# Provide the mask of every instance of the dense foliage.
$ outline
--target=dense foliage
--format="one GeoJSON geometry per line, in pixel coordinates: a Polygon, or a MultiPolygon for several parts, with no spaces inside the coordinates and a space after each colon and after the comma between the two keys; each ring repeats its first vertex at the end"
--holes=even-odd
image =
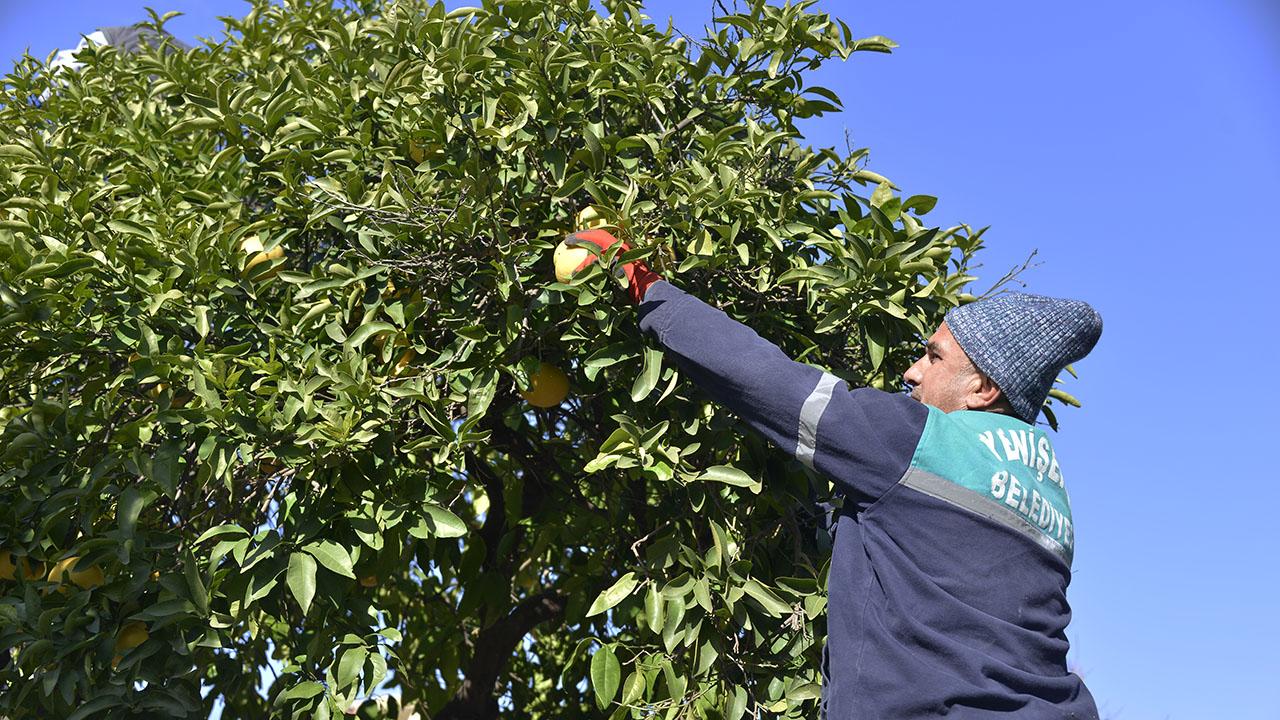
{"type": "Polygon", "coordinates": [[[567,284],[554,282],[550,251],[589,205],[654,266],[804,361],[888,390],[945,311],[961,302],[981,233],[924,226],[933,197],[907,196],[865,166],[866,150],[810,148],[794,122],[840,109],[840,99],[803,78],[825,60],[892,48],[801,2],[782,9],[756,1],[694,38],[645,19],[637,2],[507,0],[454,11],[417,0],[352,4],[257,0],[244,19],[228,19],[225,38],[189,51],[85,49],[83,70],[50,77],[29,57],[3,79],[0,122],[0,646],[13,649],[0,672],[0,716],[203,717],[220,701],[227,717],[332,716],[386,684],[431,718],[493,718],[501,706],[535,718],[815,716],[829,546],[814,504],[830,495],[828,483],[768,446],[708,400],[636,332],[635,318],[598,265],[567,284]],[[538,410],[519,394],[543,362],[564,370],[572,386],[564,403],[538,410]],[[260,695],[260,667],[278,675],[260,695]]]}

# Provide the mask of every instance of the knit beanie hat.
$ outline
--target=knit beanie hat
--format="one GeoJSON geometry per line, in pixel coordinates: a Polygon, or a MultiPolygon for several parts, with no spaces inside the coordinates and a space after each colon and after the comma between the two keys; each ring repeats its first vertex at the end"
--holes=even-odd
{"type": "Polygon", "coordinates": [[[1033,425],[1056,378],[1064,367],[1083,358],[1092,350],[1101,335],[1103,319],[1089,304],[1080,301],[1012,292],[951,309],[945,316],[945,321],[956,340],[977,368],[993,380],[1008,400],[1019,418],[1033,425]]]}

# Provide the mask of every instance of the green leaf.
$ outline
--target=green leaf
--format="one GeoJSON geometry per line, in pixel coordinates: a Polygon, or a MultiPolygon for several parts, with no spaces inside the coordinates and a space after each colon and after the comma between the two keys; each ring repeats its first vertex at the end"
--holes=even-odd
{"type": "Polygon", "coordinates": [[[617,342],[602,348],[593,353],[583,364],[588,368],[600,368],[607,367],[635,356],[634,343],[630,342],[617,342]]]}
{"type": "Polygon", "coordinates": [[[169,137],[183,134],[198,130],[204,130],[216,128],[222,126],[222,121],[212,118],[191,118],[177,123],[170,128],[168,133],[169,137]]]}
{"type": "Polygon", "coordinates": [[[589,152],[596,167],[602,166],[604,161],[604,154],[600,138],[589,124],[581,127],[581,136],[589,152]]]}
{"type": "Polygon", "coordinates": [[[434,505],[428,505],[424,508],[428,514],[426,521],[431,532],[435,537],[448,538],[459,537],[467,534],[468,528],[465,522],[455,514],[442,506],[434,505]]]}
{"type": "Polygon", "coordinates": [[[652,391],[656,385],[661,375],[663,354],[661,350],[651,349],[645,349],[642,370],[635,380],[631,392],[631,397],[634,402],[639,402],[645,399],[652,391]]]}
{"type": "Polygon", "coordinates": [[[821,698],[821,689],[819,685],[815,683],[805,683],[786,692],[785,698],[792,704],[798,704],[807,700],[813,700],[821,698]]]}
{"type": "Polygon", "coordinates": [[[151,464],[151,477],[164,491],[171,498],[175,497],[179,476],[178,463],[183,447],[183,440],[171,439],[162,443],[156,452],[151,464]]]}
{"type": "Polygon", "coordinates": [[[389,323],[377,321],[363,324],[353,332],[347,339],[344,344],[347,349],[360,349],[367,340],[374,335],[381,333],[393,333],[397,329],[389,323]]]}
{"type": "Polygon", "coordinates": [[[866,322],[864,328],[866,337],[868,354],[871,361],[873,370],[878,370],[883,362],[888,341],[882,326],[874,322],[866,322]]]}
{"type": "Polygon", "coordinates": [[[121,699],[113,695],[103,695],[89,700],[77,707],[76,711],[66,716],[67,720],[85,720],[96,715],[102,711],[110,708],[117,707],[121,704],[121,699]]]}
{"type": "Polygon", "coordinates": [[[634,572],[628,572],[620,578],[610,587],[600,593],[590,607],[586,616],[590,617],[604,612],[615,606],[632,593],[638,583],[634,572]]]}
{"type": "Polygon", "coordinates": [[[937,197],[926,195],[911,195],[902,205],[902,209],[911,211],[917,215],[924,215],[931,211],[935,206],[937,202],[937,197]]]}
{"type": "Polygon", "coordinates": [[[208,336],[210,329],[208,317],[208,306],[203,305],[199,305],[194,308],[194,322],[197,333],[203,338],[208,336]]]}
{"type": "Polygon", "coordinates": [[[131,235],[143,238],[148,240],[152,238],[152,234],[150,230],[138,223],[127,219],[119,218],[108,221],[107,226],[115,231],[125,235],[131,235]]]}
{"type": "Polygon", "coordinates": [[[872,207],[879,208],[894,197],[892,184],[885,180],[879,184],[871,196],[870,203],[872,207]]]}
{"type": "Polygon", "coordinates": [[[330,540],[321,540],[307,545],[302,549],[311,555],[330,571],[348,578],[355,579],[352,559],[347,549],[330,540]]]}
{"type": "Polygon", "coordinates": [[[499,374],[495,368],[486,368],[476,373],[474,377],[468,394],[467,405],[467,417],[469,421],[475,421],[482,417],[494,398],[499,374]]]}
{"type": "Polygon", "coordinates": [[[774,52],[771,58],[767,69],[767,73],[770,78],[776,78],[782,61],[787,53],[785,49],[780,48],[774,52]]]}
{"type": "Polygon", "coordinates": [[[317,567],[315,559],[310,555],[300,552],[293,552],[290,556],[287,572],[287,583],[289,588],[302,610],[304,616],[306,615],[314,597],[316,589],[316,577],[317,567]]]}
{"type": "Polygon", "coordinates": [[[661,634],[665,621],[665,602],[657,587],[656,583],[650,583],[646,591],[645,602],[646,619],[651,630],[656,634],[661,634]]]}
{"type": "Polygon", "coordinates": [[[869,51],[886,53],[890,53],[893,49],[898,47],[897,43],[887,37],[876,35],[854,41],[852,44],[852,51],[869,51]]]}
{"type": "Polygon", "coordinates": [[[227,535],[238,535],[247,537],[251,534],[246,530],[238,525],[231,523],[216,526],[205,531],[193,543],[198,545],[209,539],[227,535]]]}
{"type": "Polygon", "coordinates": [[[591,683],[594,690],[597,704],[599,708],[603,709],[608,707],[617,693],[621,680],[621,667],[612,645],[603,645],[593,654],[590,666],[591,683]]]}
{"type": "Polygon", "coordinates": [[[643,674],[638,671],[632,671],[623,684],[621,704],[625,705],[629,705],[640,699],[643,695],[645,687],[645,682],[643,674]]]}
{"type": "Polygon", "coordinates": [[[15,158],[25,160],[35,161],[38,158],[32,152],[23,146],[10,144],[0,145],[0,158],[15,158]]]}
{"type": "Polygon", "coordinates": [[[277,702],[283,702],[288,700],[305,699],[309,699],[323,693],[325,688],[321,683],[314,681],[306,681],[293,686],[285,691],[277,698],[277,702]]]}
{"type": "Polygon", "coordinates": [[[371,666],[372,672],[366,679],[366,683],[369,688],[377,687],[387,676],[387,663],[386,658],[376,652],[369,654],[369,662],[371,666]]]}
{"type": "Polygon", "coordinates": [[[748,695],[744,687],[735,685],[725,705],[724,716],[725,720],[741,720],[745,713],[747,708],[748,695]]]}
{"type": "Polygon", "coordinates": [[[424,506],[427,515],[408,530],[411,535],[420,539],[425,539],[433,537],[449,538],[458,537],[466,535],[469,529],[465,522],[455,514],[441,506],[429,503],[424,506]]]}
{"type": "Polygon", "coordinates": [[[698,480],[724,483],[730,485],[746,488],[757,494],[762,490],[762,484],[743,471],[734,467],[725,465],[717,465],[706,469],[698,478],[698,480]]]}
{"type": "Polygon", "coordinates": [[[792,608],[768,588],[753,578],[749,578],[743,585],[743,590],[760,604],[771,616],[778,617],[791,614],[792,608]]]}
{"type": "Polygon", "coordinates": [[[147,621],[167,620],[172,618],[191,615],[195,609],[194,605],[188,600],[180,598],[175,598],[158,602],[130,616],[131,619],[147,621]]]}
{"type": "Polygon", "coordinates": [[[154,494],[150,493],[144,493],[134,486],[129,486],[121,495],[117,515],[117,520],[122,533],[126,537],[132,537],[138,521],[139,516],[144,506],[149,503],[154,494]]]}
{"type": "Polygon", "coordinates": [[[189,594],[198,611],[203,615],[209,612],[209,597],[196,560],[192,554],[188,552],[184,555],[183,566],[183,572],[189,594]]]}
{"type": "Polygon", "coordinates": [[[359,681],[362,668],[368,656],[368,651],[363,647],[355,647],[345,651],[340,659],[336,676],[339,688],[348,688],[359,681]]]}
{"type": "Polygon", "coordinates": [[[1082,406],[1079,400],[1072,395],[1064,391],[1057,388],[1052,388],[1049,392],[1050,396],[1066,404],[1078,408],[1082,406]]]}

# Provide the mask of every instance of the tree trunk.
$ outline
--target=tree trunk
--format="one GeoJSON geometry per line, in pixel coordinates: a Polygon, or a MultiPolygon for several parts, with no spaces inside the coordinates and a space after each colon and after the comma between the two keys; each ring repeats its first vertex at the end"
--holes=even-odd
{"type": "Polygon", "coordinates": [[[481,632],[475,643],[475,653],[468,666],[465,679],[451,700],[432,720],[496,720],[500,714],[495,693],[498,679],[523,637],[541,622],[562,618],[567,599],[551,590],[525,599],[506,617],[481,632]]]}

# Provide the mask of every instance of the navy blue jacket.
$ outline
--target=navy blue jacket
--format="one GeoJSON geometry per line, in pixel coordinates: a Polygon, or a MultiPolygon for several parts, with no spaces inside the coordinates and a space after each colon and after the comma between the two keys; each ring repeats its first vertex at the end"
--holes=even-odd
{"type": "Polygon", "coordinates": [[[1066,490],[1052,444],[1043,431],[1007,415],[967,411],[944,413],[908,397],[867,388],[850,390],[844,381],[817,368],[790,360],[780,349],[722,312],[664,281],[650,287],[640,308],[640,328],[652,334],[689,379],[781,449],[830,479],[845,499],[837,520],[828,588],[828,637],[824,652],[823,708],[831,720],[947,717],[966,718],[1098,718],[1095,702],[1079,677],[1066,669],[1068,608],[1066,598],[1074,536],[1066,490]]]}

